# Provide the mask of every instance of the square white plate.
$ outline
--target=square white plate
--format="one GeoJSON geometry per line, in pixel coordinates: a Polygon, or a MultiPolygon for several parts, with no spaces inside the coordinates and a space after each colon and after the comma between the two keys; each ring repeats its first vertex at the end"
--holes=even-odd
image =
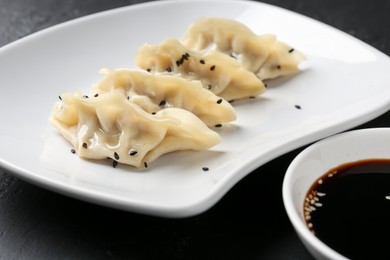
{"type": "Polygon", "coordinates": [[[26,37],[0,49],[0,76],[2,87],[0,98],[0,166],[18,177],[60,193],[107,206],[148,214],[171,217],[183,217],[201,213],[216,203],[239,180],[264,163],[295,148],[370,120],[388,110],[390,99],[390,72],[390,62],[388,57],[373,48],[342,32],[308,18],[283,9],[260,3],[245,1],[195,1],[163,1],[125,7],[92,15],[61,24],[26,37]],[[239,120],[218,130],[222,137],[222,143],[206,152],[178,152],[161,157],[146,170],[139,170],[122,165],[114,169],[109,163],[83,160],[72,154],[69,145],[48,122],[52,107],[60,93],[78,90],[87,93],[100,76],[97,72],[101,68],[134,67],[134,58],[138,47],[145,42],[156,44],[166,37],[181,37],[190,23],[199,18],[212,16],[225,17],[242,22],[258,34],[272,33],[285,42],[304,53],[307,58],[306,69],[292,79],[271,81],[265,94],[251,101],[234,103],[239,120]],[[210,168],[206,173],[201,169],[205,166],[210,168]]]}

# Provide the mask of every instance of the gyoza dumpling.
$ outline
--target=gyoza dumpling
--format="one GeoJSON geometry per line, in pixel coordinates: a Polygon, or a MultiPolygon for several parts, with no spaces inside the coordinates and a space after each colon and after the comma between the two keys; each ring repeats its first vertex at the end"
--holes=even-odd
{"type": "Polygon", "coordinates": [[[234,57],[248,70],[257,74],[260,79],[268,79],[293,73],[299,71],[298,64],[304,57],[296,51],[289,51],[294,49],[282,43],[277,41],[275,36],[271,35],[265,35],[259,36],[254,33],[247,27],[241,23],[230,19],[220,18],[205,18],[197,21],[190,25],[181,41],[184,45],[190,49],[196,50],[215,49],[225,53],[234,57]],[[264,65],[267,69],[260,71],[264,65]]]}
{"type": "Polygon", "coordinates": [[[236,119],[236,113],[233,107],[226,101],[207,90],[203,89],[201,82],[197,81],[188,80],[171,75],[157,75],[151,74],[145,71],[132,69],[124,69],[108,70],[106,69],[101,71],[106,75],[94,86],[92,95],[109,92],[118,92],[132,102],[136,104],[149,113],[155,113],[167,107],[176,107],[185,109],[193,113],[209,126],[213,126],[230,122],[236,119]]]}
{"type": "Polygon", "coordinates": [[[217,95],[228,100],[240,99],[261,94],[265,89],[263,82],[257,78],[255,74],[243,68],[238,61],[229,56],[217,51],[209,51],[204,53],[189,50],[176,39],[169,38],[156,45],[145,44],[139,48],[136,58],[136,63],[138,67],[152,72],[172,72],[184,78],[192,80],[200,80],[204,88],[208,89],[217,95]]]}
{"type": "Polygon", "coordinates": [[[168,108],[158,112],[154,115],[146,112],[136,105],[130,102],[121,94],[114,92],[110,92],[87,98],[80,93],[71,94],[67,93],[61,95],[61,101],[54,106],[50,119],[51,123],[73,146],[77,155],[90,159],[101,159],[112,158],[115,166],[118,162],[138,167],[147,167],[149,163],[163,154],[178,150],[205,150],[220,142],[220,137],[206,126],[200,119],[188,111],[178,108],[168,108]]]}
{"type": "Polygon", "coordinates": [[[277,41],[272,46],[270,50],[269,55],[264,63],[256,73],[256,76],[260,79],[264,80],[268,79],[277,78],[277,77],[291,75],[299,72],[299,64],[304,58],[303,54],[291,47],[284,43],[277,41]]]}

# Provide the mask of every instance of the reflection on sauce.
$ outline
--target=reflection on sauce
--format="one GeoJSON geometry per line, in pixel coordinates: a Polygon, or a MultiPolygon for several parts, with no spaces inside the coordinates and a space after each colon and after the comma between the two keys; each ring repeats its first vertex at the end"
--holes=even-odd
{"type": "Polygon", "coordinates": [[[390,259],[389,239],[390,229],[390,159],[369,159],[348,163],[332,169],[316,180],[307,193],[304,204],[304,213],[307,226],[319,239],[339,253],[351,259],[390,259]]]}

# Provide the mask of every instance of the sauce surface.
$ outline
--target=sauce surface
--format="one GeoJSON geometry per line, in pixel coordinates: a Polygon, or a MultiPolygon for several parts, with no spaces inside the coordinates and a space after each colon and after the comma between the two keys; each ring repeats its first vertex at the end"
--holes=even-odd
{"type": "Polygon", "coordinates": [[[345,164],[332,169],[319,178],[311,187],[307,193],[304,204],[304,212],[307,226],[319,239],[339,253],[351,259],[390,259],[390,250],[388,246],[390,239],[390,159],[370,159],[345,164]]]}

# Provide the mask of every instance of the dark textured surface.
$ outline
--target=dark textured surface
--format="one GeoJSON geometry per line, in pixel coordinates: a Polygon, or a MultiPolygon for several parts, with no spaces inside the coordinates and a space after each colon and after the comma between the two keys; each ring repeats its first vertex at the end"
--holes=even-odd
{"type": "MultiPolygon", "coordinates": [[[[302,148],[280,157],[259,168],[241,181],[216,205],[208,211],[200,215],[184,219],[166,219],[146,216],[105,208],[66,197],[35,186],[13,177],[7,173],[0,171],[0,259],[103,259],[107,258],[124,259],[312,259],[295,233],[284,211],[281,194],[282,181],[286,169],[291,161],[302,148]]],[[[348,33],[364,41],[385,53],[390,55],[390,15],[390,2],[385,0],[378,1],[346,0],[342,1],[330,0],[269,0],[264,2],[283,7],[321,21],[348,33]]],[[[88,14],[143,1],[119,0],[0,0],[0,47],[27,35],[61,22],[88,14]]],[[[358,128],[386,126],[390,125],[389,113],[388,113],[358,128]]]]}

